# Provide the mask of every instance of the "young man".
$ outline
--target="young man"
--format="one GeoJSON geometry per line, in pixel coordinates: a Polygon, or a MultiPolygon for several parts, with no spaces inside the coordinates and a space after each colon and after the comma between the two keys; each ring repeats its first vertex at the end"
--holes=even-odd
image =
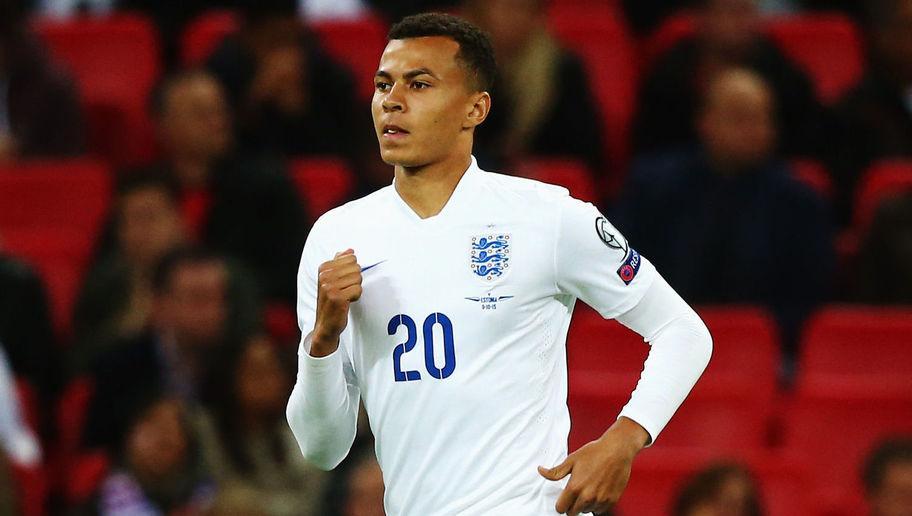
{"type": "Polygon", "coordinates": [[[490,89],[495,66],[489,41],[477,28],[451,15],[428,14],[409,17],[393,27],[376,76],[372,112],[383,160],[395,167],[394,184],[325,214],[314,226],[304,250],[298,278],[298,317],[303,334],[297,382],[286,409],[289,421],[304,455],[319,467],[333,468],[345,457],[354,439],[359,399],[363,399],[377,444],[376,449],[386,485],[385,508],[389,515],[537,515],[607,511],[625,488],[634,456],[657,436],[703,371],[711,352],[711,338],[699,318],[593,206],[571,198],[563,188],[479,170],[471,155],[474,128],[483,122],[491,107],[490,89]],[[573,305],[578,298],[642,334],[653,345],[641,381],[621,415],[600,439],[567,456],[568,415],[565,340],[573,305]]]}

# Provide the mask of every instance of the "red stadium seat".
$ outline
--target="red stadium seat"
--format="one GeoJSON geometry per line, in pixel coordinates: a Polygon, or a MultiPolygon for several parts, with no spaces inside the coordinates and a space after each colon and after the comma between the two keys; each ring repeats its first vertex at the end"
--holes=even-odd
{"type": "MultiPolygon", "coordinates": [[[[632,40],[621,17],[610,7],[606,6],[601,9],[563,9],[552,12],[550,18],[551,27],[561,41],[580,56],[589,75],[590,86],[602,112],[606,136],[606,147],[613,162],[621,169],[628,156],[628,131],[635,104],[637,79],[637,65],[632,40]]],[[[620,186],[621,176],[615,175],[615,184],[609,185],[612,190],[620,186]]],[[[607,171],[595,171],[602,174],[607,171]]]]}
{"type": "Polygon", "coordinates": [[[764,509],[762,513],[771,516],[805,516],[811,514],[806,494],[807,474],[801,463],[765,453],[753,454],[738,453],[733,455],[696,450],[668,450],[658,446],[640,454],[635,461],[630,481],[617,507],[619,514],[635,514],[639,516],[665,516],[672,513],[672,508],[677,495],[691,476],[702,469],[720,461],[739,463],[748,468],[759,488],[764,509]]]}
{"type": "MultiPolygon", "coordinates": [[[[386,43],[387,25],[375,16],[352,20],[332,20],[313,22],[310,27],[318,37],[329,54],[350,69],[356,82],[356,91],[360,99],[368,100],[373,94],[373,80],[381,54],[386,43]]],[[[235,12],[228,10],[218,10],[204,13],[187,26],[181,39],[181,57],[185,66],[199,65],[213,52],[224,37],[236,31],[240,25],[239,17],[235,12]]]]}
{"type": "Polygon", "coordinates": [[[338,61],[349,67],[355,79],[356,92],[361,99],[369,100],[374,92],[374,77],[377,70],[380,57],[386,44],[387,26],[381,19],[374,17],[366,17],[358,20],[331,20],[315,22],[310,26],[318,36],[327,52],[338,61]]]}
{"type": "MultiPolygon", "coordinates": [[[[696,447],[711,450],[752,450],[764,448],[769,443],[771,421],[776,393],[777,366],[779,361],[774,324],[764,312],[750,308],[706,308],[699,311],[714,337],[714,353],[707,370],[660,438],[663,447],[696,447]]],[[[641,372],[648,349],[639,336],[615,322],[603,320],[598,314],[588,309],[582,309],[575,315],[568,339],[568,361],[570,374],[571,446],[575,448],[601,435],[627,401],[641,372]]]]}
{"type": "Polygon", "coordinates": [[[836,14],[816,14],[777,18],[770,21],[767,26],[767,32],[787,55],[806,71],[814,83],[818,97],[825,103],[833,103],[857,83],[861,76],[864,66],[864,55],[862,38],[858,30],[851,20],[844,16],[836,14]]]}
{"type": "Polygon", "coordinates": [[[70,228],[79,232],[90,233],[97,228],[106,211],[110,192],[108,168],[97,161],[77,159],[56,161],[29,161],[0,166],[0,232],[12,228],[32,228],[37,227],[70,228]]]}
{"type": "MultiPolygon", "coordinates": [[[[665,449],[697,449],[716,452],[734,452],[765,449],[768,439],[768,415],[758,410],[740,396],[728,396],[722,393],[710,395],[691,396],[686,400],[657,440],[656,446],[665,449]]],[[[583,379],[571,377],[568,401],[571,416],[570,449],[574,450],[601,436],[612,423],[628,400],[632,386],[626,393],[609,393],[605,383],[590,375],[585,375],[583,379]]]]}
{"type": "MultiPolygon", "coordinates": [[[[813,82],[818,96],[824,103],[832,103],[856,83],[860,77],[864,66],[863,46],[859,32],[850,20],[841,15],[825,14],[774,18],[766,23],[765,31],[782,50],[797,65],[805,71],[813,82]]],[[[648,39],[642,47],[641,58],[647,68],[682,39],[692,36],[697,30],[696,18],[690,12],[669,17],[648,39]]]]}
{"type": "Polygon", "coordinates": [[[836,395],[864,399],[874,396],[904,396],[912,402],[912,308],[830,307],[816,314],[809,323],[801,348],[797,388],[804,395],[836,395]]]}
{"type": "Polygon", "coordinates": [[[355,179],[353,174],[342,159],[328,158],[300,158],[293,160],[290,164],[292,177],[302,198],[306,203],[309,217],[314,220],[327,211],[347,201],[355,186],[355,179]]]}
{"type": "Polygon", "coordinates": [[[79,455],[71,467],[65,480],[65,496],[70,505],[79,506],[86,503],[99,488],[111,466],[111,458],[103,451],[94,451],[79,455]]]}
{"type": "Polygon", "coordinates": [[[71,501],[87,498],[93,489],[92,483],[98,481],[98,470],[103,471],[104,467],[98,465],[105,460],[86,458],[81,449],[82,437],[86,421],[89,405],[94,392],[94,384],[89,377],[79,377],[69,383],[61,395],[56,408],[57,441],[53,456],[52,468],[55,485],[61,489],[71,501]],[[75,474],[81,471],[81,475],[75,474]]]}
{"type": "Polygon", "coordinates": [[[694,390],[694,395],[713,392],[734,394],[769,406],[775,396],[780,354],[776,326],[769,314],[759,308],[733,307],[702,307],[697,310],[713,337],[713,354],[709,365],[694,390]]]}
{"type": "Polygon", "coordinates": [[[559,185],[567,188],[573,197],[597,204],[599,200],[598,190],[591,171],[581,162],[571,159],[547,158],[534,158],[523,161],[517,168],[518,175],[548,183],[559,185]]]}
{"type": "Polygon", "coordinates": [[[848,399],[836,397],[803,397],[795,400],[787,411],[785,431],[785,450],[788,455],[802,461],[810,468],[815,505],[827,510],[837,508],[849,494],[857,498],[861,492],[859,469],[866,455],[878,442],[887,437],[899,434],[909,435],[912,431],[912,399],[848,399]]]}
{"type": "Polygon", "coordinates": [[[224,37],[238,30],[240,23],[239,17],[234,11],[226,10],[214,10],[203,13],[188,24],[184,30],[181,39],[181,60],[185,67],[192,67],[200,65],[214,52],[224,37]]]}
{"type": "Polygon", "coordinates": [[[18,514],[22,516],[42,516],[48,513],[47,508],[48,485],[44,470],[40,467],[28,467],[12,464],[12,475],[15,480],[17,491],[18,514]]]}
{"type": "Polygon", "coordinates": [[[865,231],[871,222],[880,204],[888,198],[907,192],[912,191],[912,161],[897,161],[882,161],[871,166],[864,175],[856,191],[854,219],[854,224],[859,231],[865,231]]]}
{"type": "Polygon", "coordinates": [[[26,162],[0,168],[0,248],[32,264],[42,276],[49,292],[56,327],[65,334],[82,273],[87,262],[102,220],[105,215],[110,194],[110,183],[107,167],[89,159],[52,162],[26,162]]]}
{"type": "Polygon", "coordinates": [[[123,127],[99,128],[95,121],[90,120],[90,132],[104,132],[106,137],[120,142],[117,156],[107,156],[120,162],[137,162],[150,158],[154,148],[152,131],[147,109],[149,95],[160,73],[160,50],[156,29],[149,19],[136,15],[118,14],[110,17],[71,20],[40,19],[35,22],[35,29],[48,44],[54,56],[73,73],[90,116],[100,112],[108,114],[101,123],[122,120],[123,127]],[[112,110],[121,115],[111,117],[112,110]]]}
{"type": "Polygon", "coordinates": [[[93,241],[90,233],[77,233],[72,229],[63,229],[32,228],[1,231],[2,248],[10,254],[30,264],[42,278],[49,296],[54,325],[59,335],[65,336],[69,335],[70,319],[81,282],[82,275],[87,265],[93,241]]]}
{"type": "Polygon", "coordinates": [[[16,384],[17,394],[19,405],[21,415],[29,428],[37,434],[40,428],[39,415],[39,402],[34,388],[26,378],[16,378],[16,384]]]}
{"type": "Polygon", "coordinates": [[[823,164],[818,161],[810,159],[793,159],[789,163],[793,177],[799,181],[813,189],[821,198],[829,200],[833,199],[834,195],[834,188],[831,176],[827,171],[823,164]]]}
{"type": "Polygon", "coordinates": [[[686,11],[669,17],[650,35],[646,39],[640,47],[640,60],[644,71],[649,69],[663,54],[675,46],[678,42],[695,34],[696,30],[696,21],[694,15],[686,11]]]}

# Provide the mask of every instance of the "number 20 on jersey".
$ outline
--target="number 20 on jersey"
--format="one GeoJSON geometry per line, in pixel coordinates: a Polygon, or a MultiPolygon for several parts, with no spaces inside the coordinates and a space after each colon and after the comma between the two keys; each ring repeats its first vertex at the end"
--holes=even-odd
{"type": "MultiPolygon", "coordinates": [[[[443,313],[436,312],[427,316],[422,325],[422,335],[424,346],[425,367],[429,375],[437,379],[444,379],[450,376],[456,368],[456,361],[453,336],[453,328],[451,320],[443,313]],[[434,328],[439,325],[442,331],[444,356],[444,364],[440,368],[436,363],[434,353],[435,345],[434,328]]],[[[417,327],[414,319],[405,314],[399,314],[392,317],[388,324],[388,335],[393,336],[399,332],[400,325],[406,327],[406,340],[393,348],[393,363],[394,381],[400,382],[421,380],[421,372],[414,370],[402,371],[401,366],[402,355],[410,352],[415,348],[418,337],[417,327]]]]}

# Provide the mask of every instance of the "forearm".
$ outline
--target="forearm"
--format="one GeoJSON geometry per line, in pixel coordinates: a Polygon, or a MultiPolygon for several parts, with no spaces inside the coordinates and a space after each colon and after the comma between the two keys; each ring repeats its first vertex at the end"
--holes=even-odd
{"type": "Polygon", "coordinates": [[[638,423],[650,434],[652,442],[666,425],[688,394],[706,367],[712,352],[712,340],[707,328],[697,315],[662,278],[658,277],[638,305],[617,320],[643,336],[651,347],[643,372],[630,400],[619,414],[638,423]]]}
{"type": "Polygon", "coordinates": [[[305,458],[320,469],[329,470],[338,465],[347,454],[355,438],[360,394],[357,388],[347,382],[344,374],[341,354],[339,350],[321,357],[310,356],[310,334],[299,353],[297,379],[288,403],[286,413],[289,424],[305,458]]]}

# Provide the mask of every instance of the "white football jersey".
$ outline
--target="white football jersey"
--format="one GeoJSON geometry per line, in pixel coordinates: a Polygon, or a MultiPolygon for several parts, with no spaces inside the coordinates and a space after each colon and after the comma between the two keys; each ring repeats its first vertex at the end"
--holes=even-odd
{"type": "MultiPolygon", "coordinates": [[[[393,185],[328,212],[314,225],[305,247],[298,279],[298,317],[302,332],[306,335],[314,328],[317,267],[345,249],[353,248],[363,271],[363,296],[351,306],[348,325],[341,338],[339,351],[349,394],[363,400],[376,441],[376,451],[386,484],[385,509],[389,515],[554,515],[554,505],[565,483],[544,480],[535,467],[558,465],[566,456],[570,421],[567,403],[567,369],[565,341],[575,301],[579,298],[610,319],[635,306],[658,273],[592,205],[570,197],[566,188],[480,170],[474,160],[439,215],[422,219],[400,198],[393,185]]],[[[606,430],[617,414],[604,414],[606,430]]]]}

